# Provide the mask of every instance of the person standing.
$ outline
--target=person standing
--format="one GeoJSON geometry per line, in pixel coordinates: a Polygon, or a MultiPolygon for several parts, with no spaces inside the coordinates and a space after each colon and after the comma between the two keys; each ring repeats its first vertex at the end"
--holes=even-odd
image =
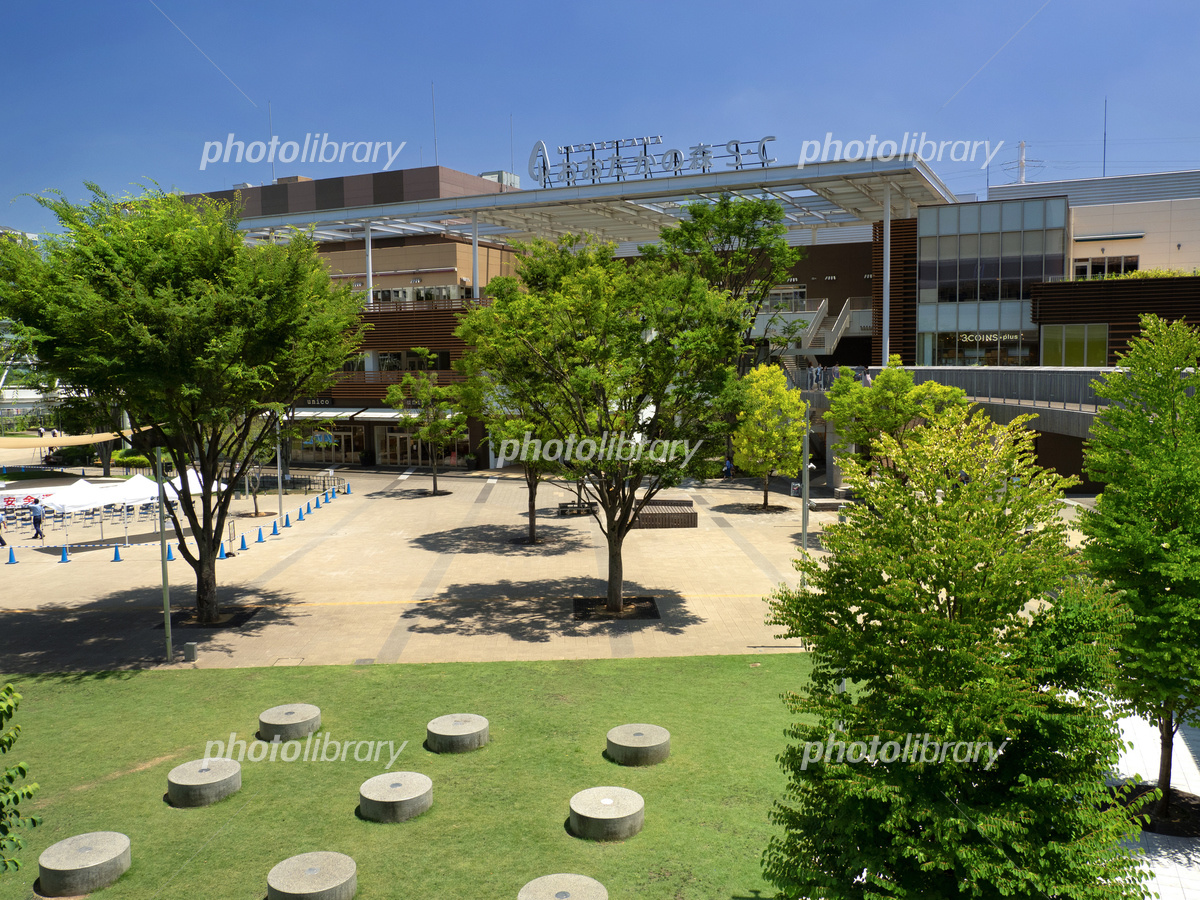
{"type": "Polygon", "coordinates": [[[4,532],[6,529],[6,517],[4,512],[0,509],[0,547],[7,546],[4,536],[4,532]]]}
{"type": "Polygon", "coordinates": [[[34,530],[33,539],[40,539],[44,540],[44,534],[42,529],[44,517],[44,508],[36,498],[28,508],[31,514],[32,522],[34,530]]]}

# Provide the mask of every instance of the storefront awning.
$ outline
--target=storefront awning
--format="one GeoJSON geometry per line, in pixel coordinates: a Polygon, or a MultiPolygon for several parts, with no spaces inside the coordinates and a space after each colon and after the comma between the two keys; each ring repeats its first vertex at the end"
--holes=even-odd
{"type": "Polygon", "coordinates": [[[411,411],[403,411],[392,409],[366,408],[347,408],[321,407],[296,409],[292,417],[297,421],[317,422],[327,420],[352,420],[356,422],[397,422],[404,418],[411,418],[415,413],[411,411]]]}

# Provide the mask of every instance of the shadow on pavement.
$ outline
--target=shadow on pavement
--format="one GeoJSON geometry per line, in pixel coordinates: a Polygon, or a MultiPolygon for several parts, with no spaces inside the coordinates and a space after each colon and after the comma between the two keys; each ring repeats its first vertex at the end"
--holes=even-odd
{"type": "Polygon", "coordinates": [[[556,556],[591,548],[590,535],[569,527],[538,524],[538,544],[530,545],[513,542],[527,536],[529,528],[518,525],[510,526],[483,524],[452,529],[441,532],[425,534],[412,538],[411,542],[422,549],[438,553],[499,554],[533,557],[547,555],[556,556]]]}
{"type": "MultiPolygon", "coordinates": [[[[161,588],[136,588],[110,592],[82,605],[45,603],[34,609],[0,611],[0,673],[92,672],[142,668],[164,664],[165,655],[161,588]]],[[[173,628],[172,637],[177,662],[182,661],[182,644],[193,641],[209,652],[232,652],[221,647],[225,634],[254,635],[268,625],[287,623],[291,618],[283,613],[293,597],[287,594],[231,585],[218,587],[219,602],[223,608],[236,605],[265,607],[237,629],[173,628]]],[[[172,611],[194,607],[194,585],[172,588],[172,611]]]]}
{"type": "Polygon", "coordinates": [[[674,591],[650,591],[638,583],[627,579],[624,584],[625,596],[651,595],[656,599],[661,618],[657,620],[589,621],[576,620],[573,615],[573,598],[604,596],[606,581],[595,576],[524,581],[503,580],[488,584],[460,584],[447,586],[434,602],[418,604],[403,614],[410,632],[472,636],[505,635],[516,641],[542,643],[557,637],[581,637],[654,631],[670,635],[680,635],[688,627],[702,623],[703,619],[688,610],[684,598],[674,591]]]}

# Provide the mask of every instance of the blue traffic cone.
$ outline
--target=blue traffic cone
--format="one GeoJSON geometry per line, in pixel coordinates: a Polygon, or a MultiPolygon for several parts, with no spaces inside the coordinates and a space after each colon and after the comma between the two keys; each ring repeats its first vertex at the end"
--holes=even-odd
{"type": "Polygon", "coordinates": [[[326,502],[330,502],[330,498],[328,490],[324,491],[324,497],[326,501],[326,502]]]}
{"type": "Polygon", "coordinates": [[[68,554],[66,546],[63,546],[61,556],[60,563],[65,563],[69,562],[68,554]]]}
{"type": "Polygon", "coordinates": [[[279,536],[279,528],[277,520],[273,522],[272,529],[272,533],[271,531],[272,536],[279,536]]]}
{"type": "Polygon", "coordinates": [[[347,481],[346,487],[344,493],[347,495],[352,494],[351,487],[347,481]]]}
{"type": "Polygon", "coordinates": [[[239,550],[246,551],[248,548],[246,540],[244,533],[241,536],[239,550]]]}
{"type": "Polygon", "coordinates": [[[317,496],[315,500],[315,508],[319,509],[321,506],[321,497],[317,496]]]}
{"type": "Polygon", "coordinates": [[[7,564],[10,565],[17,564],[17,561],[15,557],[15,550],[11,547],[10,548],[9,558],[7,564]]]}
{"type": "Polygon", "coordinates": [[[284,527],[289,528],[291,527],[290,520],[290,514],[285,514],[285,518],[284,527]]]}
{"type": "Polygon", "coordinates": [[[221,542],[219,552],[218,559],[223,560],[227,558],[225,550],[224,544],[225,543],[221,542]]]}
{"type": "Polygon", "coordinates": [[[300,507],[298,510],[298,521],[304,521],[304,508],[300,507]]]}
{"type": "Polygon", "coordinates": [[[311,514],[312,510],[312,506],[310,501],[306,505],[306,514],[311,514]]]}
{"type": "Polygon", "coordinates": [[[331,501],[336,498],[337,491],[335,486],[335,488],[330,490],[328,497],[328,499],[331,503],[331,501]]]}
{"type": "Polygon", "coordinates": [[[264,538],[262,529],[263,528],[259,527],[256,542],[260,543],[264,542],[264,538]]]}
{"type": "Polygon", "coordinates": [[[119,546],[114,546],[114,553],[113,562],[121,562],[122,560],[119,550],[119,546]]]}
{"type": "Polygon", "coordinates": [[[168,544],[167,547],[167,553],[166,557],[167,561],[174,561],[174,556],[172,546],[168,544]]]}

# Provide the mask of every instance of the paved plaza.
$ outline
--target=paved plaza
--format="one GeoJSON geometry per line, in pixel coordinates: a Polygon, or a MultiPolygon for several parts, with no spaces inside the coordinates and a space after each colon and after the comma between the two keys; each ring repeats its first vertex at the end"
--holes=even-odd
{"type": "MultiPolygon", "coordinates": [[[[748,479],[685,485],[662,496],[692,499],[698,515],[698,528],[633,530],[624,542],[625,594],[654,596],[661,619],[593,623],[573,618],[573,599],[604,596],[607,571],[607,545],[591,517],[559,518],[555,508],[574,494],[562,485],[544,484],[538,494],[538,529],[545,543],[525,547],[527,497],[524,479],[516,472],[452,473],[438,477],[443,496],[431,497],[428,473],[345,471],[352,490],[298,519],[318,495],[287,494],[284,507],[291,525],[270,536],[278,503],[274,494],[259,497],[260,508],[271,514],[254,519],[251,499],[234,501],[232,548],[245,536],[249,548],[217,563],[222,605],[260,608],[243,626],[226,629],[174,628],[176,662],[165,663],[160,559],[157,536],[144,521],[131,524],[128,547],[120,523],[95,524],[72,529],[69,562],[61,563],[62,529],[48,529],[45,544],[31,542],[28,528],[7,533],[18,564],[4,567],[0,607],[0,673],[151,667],[187,668],[674,656],[799,651],[800,642],[779,640],[764,622],[766,597],[778,584],[798,581],[791,563],[801,539],[801,502],[776,490],[771,502],[782,511],[754,511],[762,487],[748,479]],[[186,641],[197,644],[196,662],[183,662],[178,651],[186,641]],[[113,561],[115,543],[120,545],[121,562],[113,561]]],[[[1145,834],[1142,839],[1162,900],[1200,900],[1200,841],[1145,834]]],[[[1121,760],[1121,773],[1155,775],[1158,734],[1143,723],[1125,719],[1121,727],[1133,745],[1121,760]]],[[[1175,749],[1175,786],[1200,795],[1200,731],[1186,728],[1175,749]]],[[[169,565],[173,609],[194,607],[193,570],[177,555],[169,565]]],[[[836,512],[810,513],[810,546],[836,512]]],[[[1066,505],[1063,516],[1073,518],[1077,507],[1066,505]]]]}

